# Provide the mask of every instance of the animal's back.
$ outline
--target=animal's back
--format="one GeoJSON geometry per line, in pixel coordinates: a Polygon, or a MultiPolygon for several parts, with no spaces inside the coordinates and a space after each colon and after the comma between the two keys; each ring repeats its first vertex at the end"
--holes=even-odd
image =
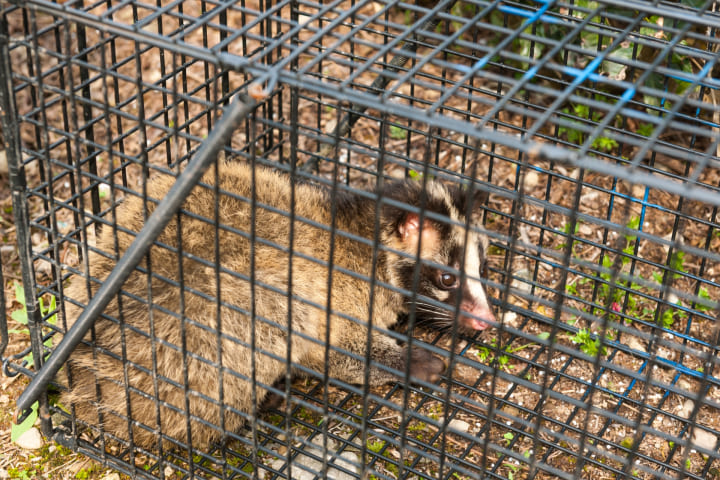
{"type": "MultiPolygon", "coordinates": [[[[252,171],[246,164],[223,164],[219,170],[220,188],[233,194],[221,196],[217,203],[214,187],[196,187],[183,205],[179,235],[176,216],[157,240],[166,247],[152,246],[149,265],[145,260],[140,266],[153,274],[134,271],[124,285],[121,311],[115,298],[105,311],[112,319],[98,319],[95,329],[95,344],[102,350],[95,354],[89,345],[81,345],[70,359],[72,389],[62,397],[65,404],[75,404],[78,417],[90,425],[103,424],[108,431],[129,439],[127,413],[147,427],[132,427],[133,442],[148,447],[158,442],[157,430],[180,441],[187,439],[186,405],[195,419],[191,424],[192,444],[201,445],[220,437],[211,425],[223,425],[227,431],[237,430],[244,421],[239,415],[224,413],[223,402],[244,413],[253,410],[249,383],[252,349],[284,358],[288,343],[282,325],[287,324],[288,252],[290,248],[290,221],[285,212],[291,211],[291,186],[286,176],[258,167],[254,175],[257,206],[252,216],[252,171]],[[281,326],[250,319],[251,313],[281,326]],[[250,346],[251,330],[255,330],[255,346],[250,346]],[[259,283],[252,289],[251,276],[259,283]],[[250,232],[254,233],[255,241],[251,243],[250,232]],[[126,383],[131,395],[127,399],[126,383]]],[[[328,260],[329,232],[296,221],[292,249],[319,259],[320,263],[294,256],[293,293],[322,305],[326,304],[327,268],[320,264],[328,260]]],[[[296,214],[328,225],[328,212],[323,192],[310,185],[297,185],[296,214]]],[[[117,223],[121,227],[137,233],[144,224],[143,200],[132,196],[118,208],[117,223]]],[[[293,306],[293,329],[316,338],[324,338],[312,318],[318,317],[316,308],[297,301],[293,306]]],[[[257,382],[269,385],[286,371],[285,363],[266,355],[254,355],[257,382]]],[[[99,254],[90,254],[90,275],[104,280],[116,262],[99,254]]],[[[162,199],[175,180],[168,175],[152,179],[148,185],[148,197],[162,199]]],[[[70,297],[87,304],[87,283],[75,278],[65,292],[70,297]]],[[[113,253],[116,231],[105,227],[96,242],[100,250],[113,253]]],[[[294,361],[318,347],[294,335],[293,342],[294,361]]],[[[117,231],[119,256],[127,249],[135,236],[117,231]]],[[[80,309],[68,303],[67,316],[71,324],[79,315],[80,309]]],[[[214,184],[215,173],[212,168],[203,178],[203,183],[214,184]]],[[[265,391],[260,387],[256,397],[261,400],[265,391]]],[[[155,205],[148,203],[148,215],[155,205]]]]}

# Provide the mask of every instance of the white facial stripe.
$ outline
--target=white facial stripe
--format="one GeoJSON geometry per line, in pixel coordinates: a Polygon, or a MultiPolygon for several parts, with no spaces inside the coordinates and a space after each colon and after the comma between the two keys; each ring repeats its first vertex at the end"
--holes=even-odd
{"type": "MultiPolygon", "coordinates": [[[[470,232],[468,236],[468,247],[465,253],[465,265],[464,265],[466,284],[472,298],[477,307],[484,309],[490,309],[488,300],[481,282],[477,278],[480,273],[481,259],[479,251],[479,240],[478,233],[470,232]]],[[[460,229],[463,236],[465,232],[460,229]]]]}

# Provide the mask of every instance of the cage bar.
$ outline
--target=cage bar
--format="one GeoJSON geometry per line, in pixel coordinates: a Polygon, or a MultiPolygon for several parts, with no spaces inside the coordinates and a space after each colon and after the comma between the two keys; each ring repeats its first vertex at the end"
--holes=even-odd
{"type": "MultiPolygon", "coordinates": [[[[25,293],[10,308],[26,307],[29,334],[10,333],[2,348],[3,372],[32,380],[18,404],[23,411],[39,398],[45,436],[133,478],[498,478],[615,478],[720,479],[717,303],[720,296],[720,2],[710,0],[640,1],[277,1],[4,1],[0,1],[2,136],[9,165],[19,267],[2,264],[2,304],[15,293],[10,270],[18,267],[25,293]],[[382,243],[380,217],[373,218],[374,234],[356,235],[341,220],[346,198],[361,198],[472,235],[487,236],[487,273],[420,261],[407,288],[387,283],[377,271],[393,247],[382,243]],[[125,412],[98,411],[98,421],[83,420],[76,405],[59,405],[48,392],[64,391],[74,382],[63,362],[71,355],[69,317],[84,309],[87,329],[74,336],[98,361],[118,361],[124,372],[113,381],[128,399],[125,412]],[[329,324],[338,315],[367,337],[377,334],[428,350],[448,367],[438,382],[410,381],[411,361],[398,368],[383,365],[368,349],[358,354],[333,346],[328,333],[315,338],[291,321],[304,308],[318,309],[329,324]],[[371,302],[387,290],[413,303],[392,330],[342,311],[329,297],[319,302],[297,293],[305,263],[323,267],[328,292],[346,277],[369,289],[371,302]],[[139,200],[149,228],[165,231],[149,212],[187,196],[153,197],[153,181],[169,176],[179,183],[207,159],[206,189],[219,201],[202,215],[187,204],[168,216],[170,236],[140,237],[140,229],[122,222],[125,205],[139,200]],[[458,330],[460,299],[446,302],[421,293],[422,272],[432,267],[485,286],[498,322],[473,334],[458,330]],[[426,186],[432,181],[483,193],[481,228],[386,195],[380,186],[397,181],[426,186]],[[253,186],[248,196],[219,187],[222,161],[275,170],[292,183],[288,209],[264,203],[253,186]],[[78,282],[94,292],[107,278],[95,278],[93,262],[129,263],[128,273],[143,281],[140,290],[121,278],[105,301],[141,306],[148,324],[138,325],[127,306],[116,315],[93,299],[72,297],[78,282]],[[296,343],[286,339],[280,355],[258,333],[268,325],[323,352],[324,365],[315,369],[291,360],[296,343]],[[330,206],[327,222],[306,217],[303,185],[322,187],[330,206]],[[221,433],[222,440],[203,447],[192,434],[178,440],[164,429],[176,413],[190,432],[205,428],[221,433]],[[331,360],[337,353],[367,366],[364,386],[332,374],[331,360]],[[269,249],[288,267],[287,287],[263,276],[259,256],[269,249]],[[336,256],[350,242],[368,248],[368,274],[348,268],[336,256]],[[228,237],[249,248],[247,271],[235,270],[220,254],[228,237]],[[268,211],[290,225],[288,239],[264,238],[256,226],[268,211]],[[185,243],[191,223],[212,231],[212,252],[197,255],[185,243]],[[220,213],[224,201],[248,207],[251,228],[236,228],[220,213]],[[119,243],[128,236],[153,252],[165,252],[174,265],[157,264],[152,254],[130,257],[119,243]],[[442,332],[422,325],[422,308],[443,308],[453,319],[442,332]],[[303,229],[314,229],[327,243],[329,258],[302,250],[303,229]],[[235,380],[252,386],[252,408],[238,408],[227,389],[235,380]],[[284,325],[259,313],[258,299],[271,294],[288,319],[284,325]],[[231,347],[251,350],[247,370],[229,368],[224,352],[231,347]],[[249,340],[231,338],[228,318],[252,317],[249,340]],[[379,387],[367,386],[371,367],[393,371],[399,380],[379,387]],[[277,382],[265,382],[259,369],[272,360],[284,364],[277,382]],[[127,348],[133,341],[148,345],[153,360],[146,366],[127,348]],[[219,391],[204,391],[191,373],[200,364],[219,391]],[[195,336],[212,337],[215,349],[199,354],[191,345],[195,336]],[[121,339],[116,350],[101,342],[103,329],[116,328],[121,339]],[[113,415],[125,423],[127,439],[101,420],[113,415]],[[239,98],[249,103],[231,123],[225,120],[239,98]],[[203,401],[218,416],[204,417],[190,406],[203,401]],[[221,288],[232,281],[249,285],[247,295],[221,288]],[[192,316],[192,301],[207,305],[207,319],[192,316]],[[159,331],[163,323],[176,325],[172,342],[159,331]],[[131,377],[138,372],[150,379],[145,391],[131,377]],[[280,402],[263,409],[264,389],[280,402]],[[132,409],[133,403],[151,406],[149,418],[132,409]],[[178,402],[161,394],[163,388],[181,392],[178,402]],[[177,302],[163,302],[163,290],[177,292],[177,302]],[[160,364],[179,358],[172,375],[160,364]],[[98,240],[109,231],[115,243],[110,247],[98,240]],[[154,435],[151,447],[140,443],[142,434],[154,435]]],[[[3,309],[0,332],[17,329],[3,309]]],[[[98,375],[96,400],[101,398],[108,379],[98,375]]]]}

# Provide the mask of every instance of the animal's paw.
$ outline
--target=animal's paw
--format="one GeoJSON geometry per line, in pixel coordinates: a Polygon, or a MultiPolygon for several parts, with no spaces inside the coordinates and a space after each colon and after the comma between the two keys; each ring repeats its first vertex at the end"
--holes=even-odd
{"type": "Polygon", "coordinates": [[[418,380],[431,383],[437,383],[440,379],[442,373],[446,370],[446,366],[445,362],[428,351],[419,347],[412,347],[411,354],[410,375],[418,380]]]}

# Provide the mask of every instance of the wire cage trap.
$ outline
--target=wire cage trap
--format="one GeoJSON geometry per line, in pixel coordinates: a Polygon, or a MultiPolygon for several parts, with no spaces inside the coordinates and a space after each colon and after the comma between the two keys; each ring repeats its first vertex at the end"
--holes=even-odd
{"type": "MultiPolygon", "coordinates": [[[[707,0],[646,1],[439,1],[435,2],[303,1],[2,1],[0,43],[2,130],[9,168],[22,288],[9,288],[10,261],[3,263],[3,305],[26,311],[29,334],[7,334],[9,315],[2,309],[3,373],[33,380],[18,402],[20,416],[39,408],[43,434],[134,478],[503,478],[619,478],[720,479],[717,301],[720,296],[720,2],[707,0]],[[159,291],[154,284],[164,265],[148,266],[147,248],[168,250],[179,264],[199,262],[214,279],[234,272],[212,254],[204,261],[157,239],[164,226],[183,245],[181,222],[202,221],[217,240],[230,231],[260,249],[264,240],[221,221],[219,201],[204,216],[190,212],[186,194],[224,157],[227,162],[276,168],[294,179],[292,191],[318,184],[334,199],[353,194],[382,204],[377,185],[400,180],[423,187],[434,181],[484,193],[481,229],[458,223],[466,233],[487,235],[487,272],[459,272],[485,285],[498,320],[477,333],[421,328],[417,307],[399,315],[389,338],[422,346],[445,361],[447,370],[436,384],[404,380],[377,387],[353,385],[284,359],[287,374],[303,373],[294,382],[266,385],[283,401],[264,410],[241,411],[201,386],[212,378],[238,377],[216,351],[204,357],[188,348],[188,335],[215,335],[221,350],[227,335],[220,323],[201,325],[185,311],[185,299],[173,305],[158,301],[162,288],[197,297],[197,279],[171,275],[159,291]],[[97,401],[98,421],[89,423],[56,397],[74,381],[63,364],[79,344],[97,362],[119,359],[123,376],[117,381],[128,409],[119,413],[129,430],[150,432],[155,440],[149,447],[106,430],[97,401]],[[148,325],[109,315],[99,300],[68,296],[72,283],[101,286],[105,303],[142,303],[148,325]],[[191,435],[180,441],[166,434],[168,409],[189,426],[205,425],[223,433],[223,440],[202,448],[191,435]],[[118,212],[135,200],[165,214],[160,221],[131,226],[118,221],[118,212]],[[149,365],[138,364],[127,354],[128,338],[140,339],[155,356],[149,365]],[[218,425],[186,407],[200,397],[224,412],[218,425]],[[118,262],[110,277],[96,278],[88,260],[91,253],[118,262]],[[173,175],[177,188],[150,201],[152,178],[173,175]],[[104,324],[125,332],[115,352],[98,343],[104,324]],[[183,341],[171,341],[156,332],[154,319],[172,318],[183,341]],[[177,360],[177,376],[167,378],[156,354],[170,349],[177,360]],[[124,375],[134,368],[152,378],[152,391],[142,391],[124,375]],[[155,424],[144,424],[134,416],[133,401],[157,411],[155,424]],[[68,310],[80,311],[88,330],[69,329],[68,310]],[[181,392],[182,405],[157,394],[166,383],[181,392]],[[205,379],[183,377],[193,362],[205,365],[205,379]],[[228,430],[224,414],[243,417],[245,427],[228,430]],[[138,239],[137,249],[119,250],[118,237],[138,239]],[[126,276],[143,279],[146,291],[129,289],[126,276]]],[[[218,289],[204,297],[210,317],[232,306],[244,309],[246,295],[218,289]]],[[[277,208],[278,218],[294,218],[306,198],[297,194],[290,209],[277,208]]],[[[341,244],[348,234],[327,223],[323,228],[331,245],[341,244]]],[[[367,238],[373,259],[383,250],[377,230],[367,238]]],[[[424,204],[400,206],[441,223],[424,204]]],[[[414,273],[416,292],[404,292],[416,302],[424,262],[414,273]]],[[[251,275],[244,280],[255,289],[267,288],[265,279],[251,275]]],[[[367,335],[369,318],[355,318],[358,335],[367,335]]],[[[342,276],[345,268],[325,261],[327,271],[342,276]]],[[[446,307],[457,326],[459,301],[446,307]]],[[[317,351],[331,352],[324,338],[316,338],[317,351]]],[[[257,212],[255,194],[240,200],[257,212]]],[[[277,256],[304,254],[290,245],[277,256]]],[[[102,398],[104,378],[97,378],[96,400],[102,398]]],[[[381,290],[376,278],[356,279],[381,290]]],[[[371,354],[358,356],[370,369],[371,354]]]]}

